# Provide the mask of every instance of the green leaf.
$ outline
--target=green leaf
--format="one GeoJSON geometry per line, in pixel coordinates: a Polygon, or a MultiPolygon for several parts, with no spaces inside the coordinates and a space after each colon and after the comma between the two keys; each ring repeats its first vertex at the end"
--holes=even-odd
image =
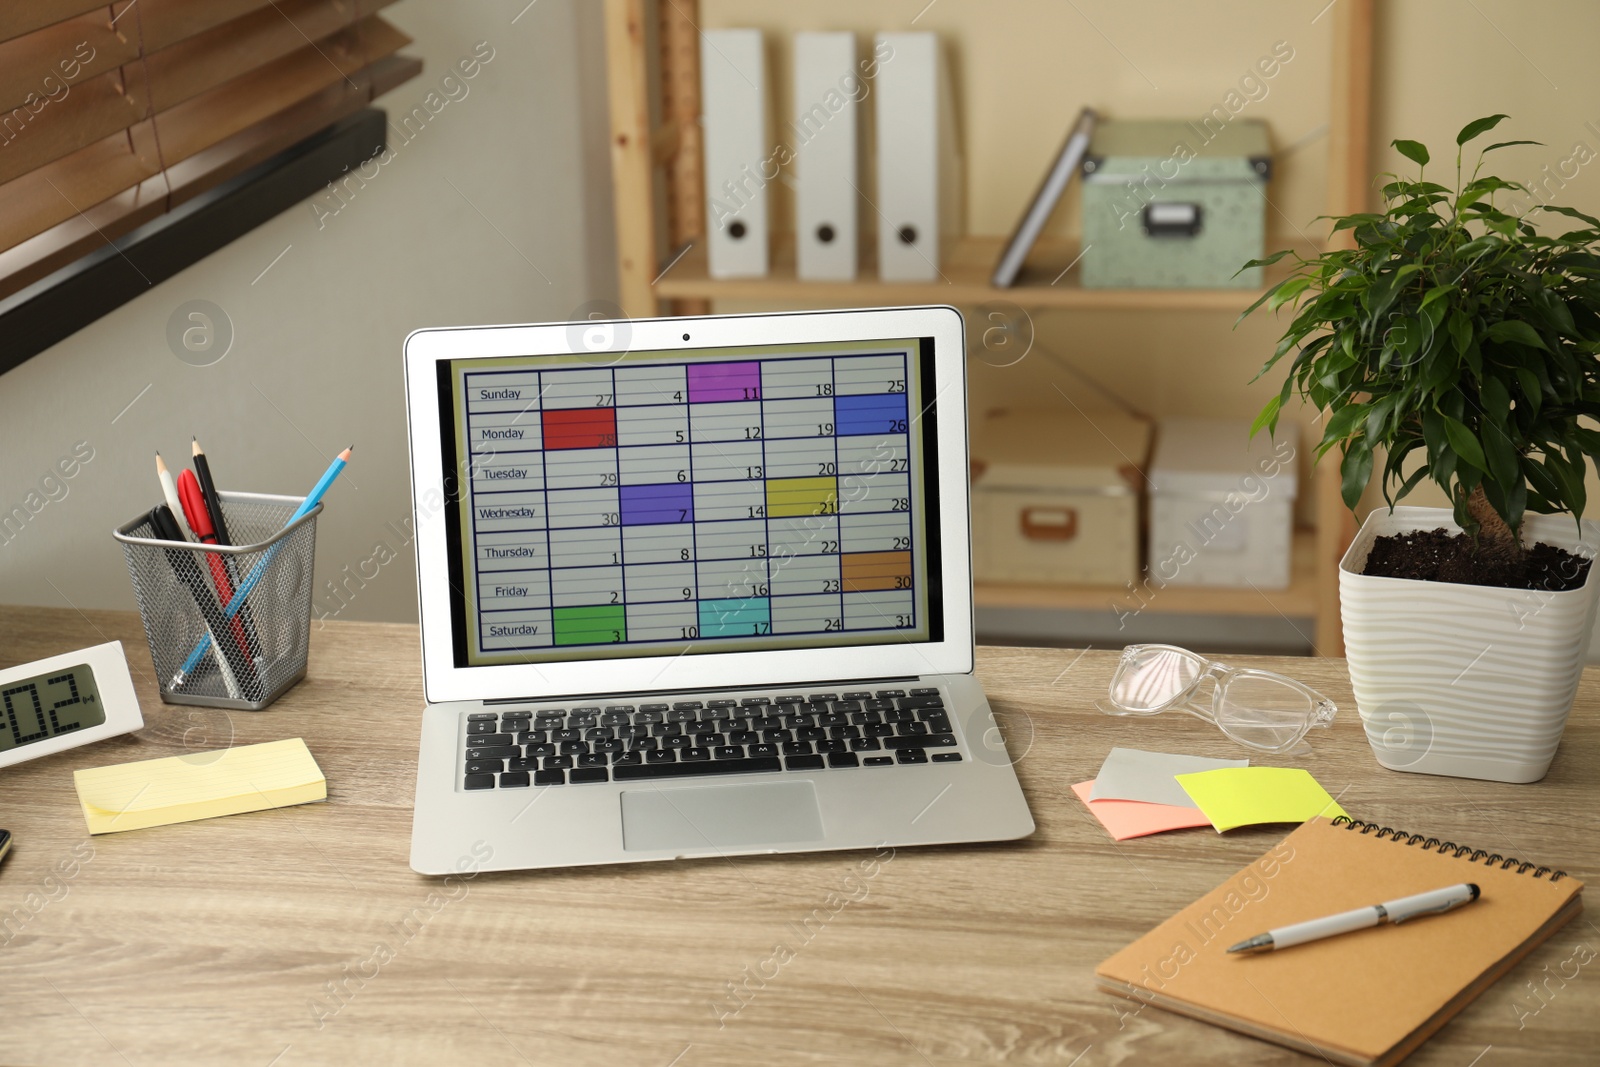
{"type": "Polygon", "coordinates": [[[1459,310],[1452,312],[1448,322],[1448,328],[1455,350],[1458,355],[1464,354],[1473,341],[1473,333],[1471,321],[1467,315],[1459,310]]]}
{"type": "Polygon", "coordinates": [[[1483,154],[1505,147],[1520,145],[1541,145],[1544,143],[1530,140],[1512,140],[1510,141],[1498,142],[1489,146],[1482,150],[1483,154]]]}
{"type": "Polygon", "coordinates": [[[1502,487],[1509,486],[1514,483],[1520,483],[1518,453],[1503,430],[1491,426],[1484,429],[1483,444],[1486,459],[1487,473],[1502,487]]]}
{"type": "Polygon", "coordinates": [[[1510,116],[1503,114],[1497,114],[1477,119],[1469,123],[1460,130],[1456,138],[1456,142],[1458,146],[1462,145],[1493,128],[1510,116]]]}
{"type": "Polygon", "coordinates": [[[1273,432],[1275,430],[1282,404],[1280,396],[1274,396],[1264,406],[1253,422],[1250,431],[1250,436],[1252,440],[1261,429],[1270,427],[1273,432]]]}
{"type": "Polygon", "coordinates": [[[1352,442],[1345,452],[1341,465],[1341,496],[1347,508],[1354,511],[1358,505],[1370,478],[1373,464],[1373,454],[1363,439],[1352,442]]]}
{"type": "Polygon", "coordinates": [[[1305,276],[1301,276],[1288,279],[1276,286],[1270,294],[1268,305],[1269,310],[1275,311],[1307,289],[1312,283],[1313,279],[1305,276]]]}
{"type": "Polygon", "coordinates": [[[1246,269],[1270,266],[1278,262],[1285,257],[1293,253],[1293,249],[1283,249],[1264,258],[1250,260],[1235,273],[1235,277],[1246,269]]]}
{"type": "Polygon", "coordinates": [[[1461,460],[1477,470],[1482,471],[1486,470],[1487,466],[1482,447],[1477,439],[1465,425],[1457,420],[1446,416],[1444,422],[1445,433],[1451,447],[1461,460]]]}
{"type": "Polygon", "coordinates": [[[1543,339],[1528,323],[1518,320],[1503,320],[1491,324],[1485,333],[1491,340],[1514,343],[1542,349],[1550,350],[1543,339]]]}
{"type": "Polygon", "coordinates": [[[1519,384],[1532,416],[1537,417],[1542,401],[1542,392],[1538,378],[1533,372],[1525,367],[1517,367],[1515,373],[1519,384]]]}
{"type": "Polygon", "coordinates": [[[1485,379],[1480,388],[1480,400],[1484,416],[1493,426],[1504,427],[1510,415],[1511,403],[1508,389],[1501,379],[1492,376],[1485,379]]]}
{"type": "Polygon", "coordinates": [[[1569,207],[1537,204],[1535,209],[1575,218],[1588,223],[1593,227],[1600,228],[1600,219],[1569,207]]]}
{"type": "Polygon", "coordinates": [[[1424,166],[1429,162],[1430,158],[1428,150],[1423,144],[1414,140],[1396,139],[1390,143],[1405,157],[1418,164],[1424,166]]]}

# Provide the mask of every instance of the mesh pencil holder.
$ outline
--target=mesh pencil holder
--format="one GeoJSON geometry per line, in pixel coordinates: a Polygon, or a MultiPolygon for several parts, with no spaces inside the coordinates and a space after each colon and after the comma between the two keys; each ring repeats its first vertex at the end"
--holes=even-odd
{"type": "Polygon", "coordinates": [[[263,710],[304,676],[308,654],[316,523],[321,503],[293,522],[288,522],[304,498],[224,491],[219,496],[233,547],[158,540],[146,512],[115,530],[114,537],[122,544],[164,702],[243,710],[263,710]]]}

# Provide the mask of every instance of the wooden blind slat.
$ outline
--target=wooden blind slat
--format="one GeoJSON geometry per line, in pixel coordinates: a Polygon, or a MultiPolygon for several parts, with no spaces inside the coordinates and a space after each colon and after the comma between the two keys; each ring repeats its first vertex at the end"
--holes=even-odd
{"type": "MultiPolygon", "coordinates": [[[[199,35],[231,21],[275,6],[292,17],[291,5],[279,0],[237,0],[141,0],[142,31],[147,51],[153,52],[199,35]]],[[[337,6],[346,13],[346,22],[354,22],[392,4],[396,0],[338,0],[337,6]]]]}
{"type": "Polygon", "coordinates": [[[282,0],[276,4],[150,54],[146,61],[155,91],[155,109],[161,111],[252,69],[303,48],[310,41],[322,41],[355,21],[355,5],[348,0],[282,0]]]}
{"type": "MultiPolygon", "coordinates": [[[[227,82],[250,76],[251,69],[274,63],[301,50],[324,54],[323,64],[331,75],[357,70],[370,59],[362,34],[399,33],[371,15],[357,27],[342,24],[353,5],[347,0],[278,0],[284,14],[271,7],[192,40],[79,83],[57,101],[45,99],[0,115],[0,183],[9,181],[115,132],[227,82]]],[[[391,53],[377,48],[369,52],[372,59],[391,53]]]]}
{"type": "Polygon", "coordinates": [[[138,58],[138,39],[119,32],[120,27],[111,27],[103,11],[63,21],[23,37],[0,43],[0,112],[27,105],[47,106],[58,102],[72,92],[77,83],[138,58]]]}
{"type": "Polygon", "coordinates": [[[168,166],[257,122],[326,87],[343,85],[345,91],[369,100],[371,90],[353,77],[370,61],[390,55],[410,43],[411,39],[375,15],[330,37],[222,85],[216,89],[157,114],[155,121],[168,166]]]}
{"type": "MultiPolygon", "coordinates": [[[[198,196],[361,108],[373,98],[420,74],[421,62],[411,57],[388,56],[353,74],[353,80],[367,88],[367,93],[351,93],[343,81],[329,86],[258,123],[200,151],[168,169],[163,186],[170,185],[170,202],[152,210],[150,199],[157,179],[148,180],[141,186],[118,191],[82,215],[56,207],[60,221],[0,253],[0,300],[44,277],[149,220],[161,211],[198,196]]],[[[0,203],[6,203],[24,179],[0,188],[0,203]]],[[[133,129],[148,131],[149,122],[133,129]]],[[[41,182],[39,187],[57,195],[41,182]]]]}
{"type": "Polygon", "coordinates": [[[108,19],[127,4],[125,0],[115,6],[104,0],[3,0],[0,4],[0,41],[6,41],[97,9],[105,13],[108,19]]]}
{"type": "Polygon", "coordinates": [[[80,82],[60,102],[48,102],[35,110],[24,107],[0,115],[0,183],[11,180],[149,117],[148,96],[140,64],[135,63],[80,82]]]}
{"type": "Polygon", "coordinates": [[[160,159],[156,151],[153,120],[146,120],[93,143],[0,186],[0,201],[6,208],[0,215],[0,248],[9,248],[71,217],[78,212],[161,173],[160,159]]]}

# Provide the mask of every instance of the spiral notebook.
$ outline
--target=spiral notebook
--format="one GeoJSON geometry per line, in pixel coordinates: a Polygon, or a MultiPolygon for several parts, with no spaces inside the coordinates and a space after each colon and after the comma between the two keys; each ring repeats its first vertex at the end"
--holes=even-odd
{"type": "Polygon", "coordinates": [[[1257,861],[1101,964],[1095,973],[1103,990],[1326,1058],[1342,1065],[1388,1065],[1400,1061],[1581,910],[1581,882],[1546,867],[1364,822],[1318,818],[1305,823],[1257,861]],[[1472,905],[1399,925],[1384,925],[1275,952],[1228,956],[1226,947],[1268,929],[1463,882],[1478,884],[1482,897],[1472,905]]]}

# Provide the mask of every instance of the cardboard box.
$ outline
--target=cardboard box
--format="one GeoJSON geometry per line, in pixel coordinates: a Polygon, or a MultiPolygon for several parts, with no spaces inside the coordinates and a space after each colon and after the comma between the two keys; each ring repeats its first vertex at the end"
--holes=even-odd
{"type": "Polygon", "coordinates": [[[1297,490],[1297,428],[1281,422],[1273,438],[1263,432],[1250,439],[1248,421],[1171,419],[1161,421],[1150,467],[1150,528],[1148,566],[1152,575],[1169,584],[1286,588],[1290,582],[1294,507],[1297,490]]]}
{"type": "Polygon", "coordinates": [[[973,524],[975,577],[978,581],[1122,585],[1140,577],[1140,489],[1152,431],[1148,422],[1120,412],[1020,409],[994,412],[982,420],[974,436],[973,524]]]}

